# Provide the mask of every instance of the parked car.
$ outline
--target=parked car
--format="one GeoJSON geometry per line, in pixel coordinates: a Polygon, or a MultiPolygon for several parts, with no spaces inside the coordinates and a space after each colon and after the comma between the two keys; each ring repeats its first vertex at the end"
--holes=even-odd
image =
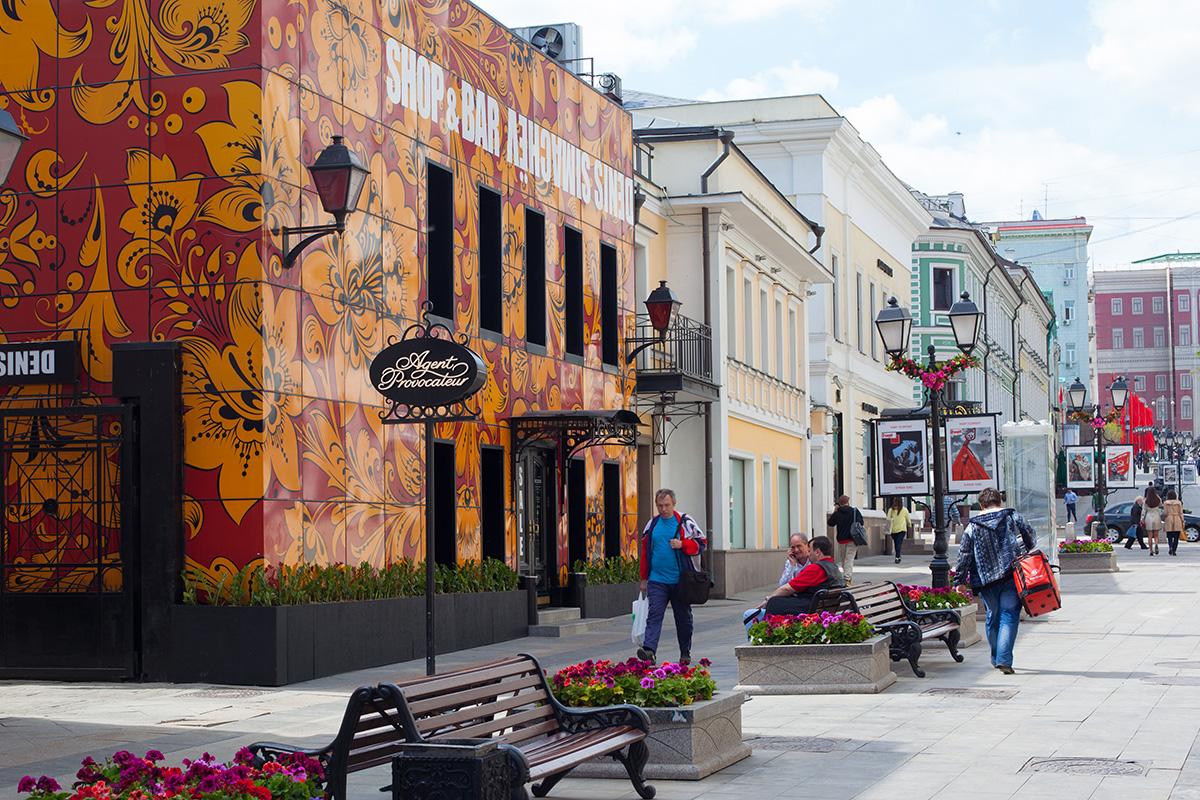
{"type": "MultiPolygon", "coordinates": [[[[1131,509],[1134,503],[1130,501],[1115,504],[1106,508],[1104,514],[1106,523],[1108,527],[1108,537],[1114,540],[1128,531],[1131,526],[1131,509]]],[[[1184,538],[1190,542],[1200,541],[1200,516],[1185,513],[1184,517],[1185,523],[1184,538]]],[[[1095,514],[1087,514],[1084,524],[1084,531],[1090,531],[1095,514]]],[[[1103,536],[1099,531],[1096,535],[1103,536]]]]}

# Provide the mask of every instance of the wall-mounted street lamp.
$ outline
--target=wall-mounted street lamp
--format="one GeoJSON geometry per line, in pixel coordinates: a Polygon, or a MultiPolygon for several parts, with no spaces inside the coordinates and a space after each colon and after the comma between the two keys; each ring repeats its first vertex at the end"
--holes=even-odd
{"type": "MultiPolygon", "coordinates": [[[[949,586],[948,540],[945,526],[944,491],[941,435],[940,390],[929,386],[928,391],[933,442],[934,556],[930,565],[932,586],[938,589],[949,586]]],[[[887,354],[892,359],[903,358],[908,350],[913,319],[909,311],[899,306],[896,297],[891,297],[886,308],[876,316],[875,323],[887,354]]],[[[971,300],[967,292],[963,292],[959,301],[953,304],[949,312],[950,323],[958,348],[969,357],[977,343],[984,315],[971,300]]],[[[935,346],[931,343],[928,347],[928,362],[926,369],[930,371],[937,369],[935,346]]]]}
{"type": "Polygon", "coordinates": [[[342,135],[333,135],[331,144],[320,153],[315,163],[308,168],[325,211],[334,217],[334,223],[320,226],[282,227],[283,246],[287,253],[283,261],[283,268],[290,269],[302,251],[315,241],[331,233],[343,233],[345,229],[345,217],[354,211],[369,173],[357,156],[344,145],[342,135]],[[308,235],[289,250],[288,248],[290,235],[308,235]]]}
{"type": "Polygon", "coordinates": [[[0,109],[0,186],[4,183],[12,167],[16,161],[19,150],[28,137],[22,134],[11,114],[5,110],[0,109]]]}
{"type": "MultiPolygon", "coordinates": [[[[672,321],[682,303],[675,294],[667,285],[667,280],[660,280],[660,286],[653,290],[645,302],[652,328],[659,334],[659,343],[665,341],[672,321]]],[[[656,343],[652,340],[642,344],[631,351],[627,356],[626,363],[632,363],[639,352],[656,343]]]]}

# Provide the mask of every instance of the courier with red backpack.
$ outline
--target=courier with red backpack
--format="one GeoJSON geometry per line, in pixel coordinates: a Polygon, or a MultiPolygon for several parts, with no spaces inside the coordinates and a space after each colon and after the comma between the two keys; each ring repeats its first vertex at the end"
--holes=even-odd
{"type": "Polygon", "coordinates": [[[1014,563],[1014,580],[1020,600],[1025,610],[1032,618],[1057,610],[1061,607],[1061,597],[1053,568],[1044,552],[1034,550],[1018,560],[1014,563]]]}

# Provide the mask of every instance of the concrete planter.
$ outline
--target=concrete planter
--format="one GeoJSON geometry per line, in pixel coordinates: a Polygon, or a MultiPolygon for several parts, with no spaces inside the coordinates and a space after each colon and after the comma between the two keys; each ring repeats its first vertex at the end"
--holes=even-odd
{"type": "Polygon", "coordinates": [[[982,603],[980,602],[957,608],[961,616],[959,649],[974,645],[983,638],[979,631],[978,620],[987,618],[977,616],[977,610],[982,608],[982,603]]]}
{"type": "MultiPolygon", "coordinates": [[[[647,780],[699,780],[751,755],[752,747],[742,741],[741,707],[746,698],[745,694],[736,691],[727,693],[718,693],[713,699],[675,708],[645,708],[652,724],[646,741],[650,755],[643,774],[647,780]]],[[[615,761],[606,759],[587,762],[572,770],[571,776],[628,779],[624,767],[615,761]]]]}
{"type": "Polygon", "coordinates": [[[1062,573],[1110,573],[1119,571],[1115,550],[1110,552],[1088,553],[1058,553],[1059,563],[1062,573]]]}
{"type": "Polygon", "coordinates": [[[733,689],[751,694],[821,694],[878,693],[895,682],[896,676],[890,667],[889,647],[890,635],[876,635],[860,644],[824,644],[734,647],[738,663],[739,684],[733,689]]]}

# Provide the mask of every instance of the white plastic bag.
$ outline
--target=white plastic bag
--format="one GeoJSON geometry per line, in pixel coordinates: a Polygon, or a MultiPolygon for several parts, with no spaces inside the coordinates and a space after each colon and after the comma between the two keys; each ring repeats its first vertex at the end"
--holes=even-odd
{"type": "Polygon", "coordinates": [[[640,647],[642,644],[642,640],[646,627],[646,622],[649,610],[649,604],[648,600],[643,593],[639,593],[639,598],[632,603],[632,627],[631,638],[634,645],[640,647]]]}

